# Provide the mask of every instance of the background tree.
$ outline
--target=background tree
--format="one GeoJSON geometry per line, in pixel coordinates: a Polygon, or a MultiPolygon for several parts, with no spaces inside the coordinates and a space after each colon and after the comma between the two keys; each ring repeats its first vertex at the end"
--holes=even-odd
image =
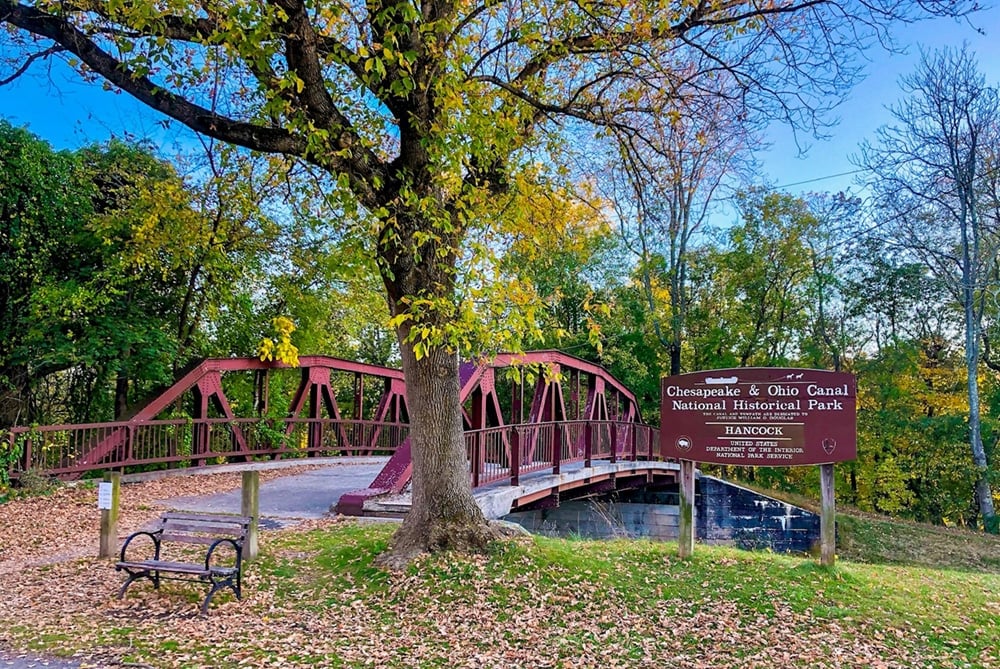
{"type": "Polygon", "coordinates": [[[80,174],[76,158],[68,152],[54,152],[49,145],[24,130],[14,128],[5,121],[0,121],[0,425],[11,425],[30,422],[39,416],[33,400],[32,380],[63,368],[61,364],[45,359],[28,342],[48,337],[60,324],[35,318],[40,292],[55,290],[78,277],[75,239],[84,226],[89,212],[91,190],[80,174]]]}
{"type": "Polygon", "coordinates": [[[994,505],[989,462],[982,437],[979,378],[981,331],[989,273],[1000,251],[998,231],[984,211],[982,196],[987,156],[995,155],[1000,144],[1000,128],[996,120],[1000,111],[1000,92],[980,75],[973,56],[965,48],[924,54],[914,74],[902,78],[901,85],[908,98],[890,110],[897,124],[879,129],[877,143],[863,146],[862,162],[872,173],[881,205],[897,220],[896,231],[910,250],[943,282],[962,309],[968,400],[968,436],[973,461],[979,473],[975,488],[977,502],[985,527],[992,532],[1000,532],[994,505]]]}
{"type": "Polygon", "coordinates": [[[802,358],[809,367],[843,371],[849,360],[855,358],[864,345],[863,328],[855,319],[857,296],[851,292],[849,279],[856,271],[858,239],[862,232],[860,227],[861,201],[843,194],[812,193],[802,198],[816,224],[808,228],[803,242],[808,248],[812,272],[808,282],[805,306],[807,323],[806,332],[799,342],[802,358]]]}
{"type": "Polygon", "coordinates": [[[820,224],[805,202],[788,194],[753,190],[740,194],[738,201],[742,222],[726,231],[726,245],[714,261],[716,271],[711,289],[723,303],[724,312],[718,326],[724,330],[737,366],[784,366],[798,356],[798,334],[806,327],[809,284],[813,273],[812,256],[809,242],[820,224]]]}
{"type": "Polygon", "coordinates": [[[667,372],[672,375],[681,373],[683,341],[689,306],[689,261],[713,207],[715,195],[725,182],[736,183],[747,174],[751,146],[759,145],[754,124],[761,119],[747,119],[746,111],[732,93],[702,92],[692,85],[690,90],[679,91],[678,98],[684,102],[669,113],[650,120],[644,133],[621,131],[614,135],[617,156],[611,156],[598,170],[606,197],[613,205],[623,241],[637,262],[635,275],[643,290],[653,334],[668,353],[667,372]]]}
{"type": "MultiPolygon", "coordinates": [[[[263,215],[261,201],[219,194],[232,183],[234,164],[189,185],[172,165],[152,155],[148,148],[117,142],[59,153],[29,133],[1,123],[5,149],[0,165],[5,201],[0,227],[5,259],[2,280],[6,332],[0,357],[6,390],[3,425],[37,422],[90,422],[125,417],[152,392],[172,382],[177,371],[193,359],[214,352],[249,355],[260,336],[250,337],[242,350],[220,350],[220,317],[244,297],[260,291],[266,253],[271,250],[279,228],[263,215]]],[[[254,199],[267,191],[262,181],[252,179],[242,165],[241,179],[254,184],[254,199]]],[[[227,155],[213,157],[219,167],[229,163],[227,155]]]]}
{"type": "Polygon", "coordinates": [[[399,530],[389,562],[399,564],[420,551],[445,547],[479,548],[494,536],[471,496],[459,407],[457,354],[469,341],[465,318],[475,314],[458,302],[456,270],[467,234],[486,213],[532,150],[545,151],[548,138],[557,146],[562,126],[586,124],[598,129],[640,127],[642,118],[671,109],[681,82],[696,82],[708,93],[724,79],[750,112],[777,116],[806,127],[853,79],[852,56],[868,43],[884,37],[887,22],[927,12],[960,13],[971,6],[950,1],[810,2],[787,0],[772,3],[628,2],[587,5],[557,0],[540,3],[377,2],[337,4],[299,0],[227,3],[132,2],[78,5],[0,0],[0,18],[14,29],[13,39],[26,49],[57,50],[77,65],[199,133],[258,151],[298,157],[327,173],[346,209],[366,212],[409,390],[413,463],[412,510],[399,530]]]}

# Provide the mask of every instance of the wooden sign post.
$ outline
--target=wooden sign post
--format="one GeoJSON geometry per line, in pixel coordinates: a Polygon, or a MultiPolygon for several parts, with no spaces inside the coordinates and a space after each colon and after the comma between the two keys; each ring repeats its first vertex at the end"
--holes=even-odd
{"type": "Polygon", "coordinates": [[[693,552],[694,504],[694,466],[696,462],[740,466],[779,466],[820,465],[822,487],[821,540],[821,564],[833,565],[835,557],[834,463],[856,459],[856,379],[852,374],[810,369],[776,368],[737,368],[699,372],[669,377],[662,379],[660,444],[662,457],[681,460],[681,494],[679,554],[684,557],[693,552]]]}
{"type": "Polygon", "coordinates": [[[117,557],[118,545],[118,523],[120,500],[120,494],[121,472],[107,472],[99,484],[98,491],[98,507],[101,511],[101,522],[99,552],[99,558],[110,558],[117,557]]]}
{"type": "Polygon", "coordinates": [[[243,551],[243,559],[252,560],[256,558],[259,552],[258,541],[259,517],[259,490],[260,484],[259,471],[251,470],[242,472],[241,505],[241,515],[251,518],[250,528],[243,551]]]}
{"type": "Polygon", "coordinates": [[[835,545],[836,541],[835,514],[834,467],[832,463],[820,465],[821,499],[820,552],[820,565],[828,567],[833,567],[835,560],[835,545]]]}
{"type": "Polygon", "coordinates": [[[695,537],[694,507],[695,501],[695,462],[688,460],[681,460],[680,482],[679,523],[678,556],[682,558],[690,557],[693,553],[695,537]]]}

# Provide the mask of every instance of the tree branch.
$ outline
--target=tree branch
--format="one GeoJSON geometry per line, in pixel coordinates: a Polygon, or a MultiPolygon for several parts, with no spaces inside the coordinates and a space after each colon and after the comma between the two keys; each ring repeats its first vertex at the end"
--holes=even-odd
{"type": "Polygon", "coordinates": [[[196,131],[251,149],[302,156],[306,147],[305,141],[282,129],[265,127],[237,121],[222,116],[159,87],[146,77],[134,74],[125,65],[102,49],[90,38],[66,20],[7,0],[0,0],[0,13],[12,25],[53,40],[63,48],[80,58],[83,63],[115,85],[154,109],[183,123],[196,131]]]}
{"type": "Polygon", "coordinates": [[[44,59],[53,54],[65,51],[61,46],[53,46],[38,52],[34,53],[28,56],[23,64],[10,76],[0,80],[0,86],[4,86],[12,82],[25,73],[36,60],[44,59]]]}
{"type": "MultiPolygon", "coordinates": [[[[8,0],[0,0],[0,18],[14,26],[54,41],[64,50],[74,54],[89,68],[151,108],[182,123],[196,132],[253,150],[301,157],[333,173],[347,173],[353,191],[364,206],[376,206],[380,201],[372,185],[373,176],[385,168],[373,152],[362,145],[347,119],[337,109],[329,110],[322,99],[326,92],[322,76],[308,66],[310,57],[315,68],[315,52],[292,56],[293,63],[304,65],[309,89],[307,107],[315,116],[329,121],[324,127],[336,131],[331,133],[332,150],[316,151],[304,137],[285,128],[271,127],[236,120],[222,115],[163,88],[145,76],[141,76],[107,52],[66,18],[60,17],[8,0]],[[323,91],[316,92],[316,86],[323,87],[323,91]]],[[[198,31],[207,29],[208,24],[203,23],[200,28],[193,28],[187,33],[190,38],[198,31]]],[[[179,18],[174,24],[179,31],[179,18]]]]}

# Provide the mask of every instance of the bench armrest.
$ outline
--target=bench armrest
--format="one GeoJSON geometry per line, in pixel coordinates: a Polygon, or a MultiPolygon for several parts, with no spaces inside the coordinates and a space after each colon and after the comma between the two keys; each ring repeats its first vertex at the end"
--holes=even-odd
{"type": "Polygon", "coordinates": [[[138,531],[128,536],[122,546],[120,554],[120,561],[126,562],[126,551],[134,539],[141,536],[146,536],[153,540],[154,547],[154,554],[153,559],[158,560],[160,556],[160,551],[161,543],[160,536],[162,533],[162,529],[151,532],[147,531],[138,531]]]}
{"type": "Polygon", "coordinates": [[[221,544],[228,544],[232,546],[235,551],[235,567],[238,572],[241,568],[242,556],[242,541],[238,541],[230,538],[221,538],[214,541],[210,546],[206,554],[205,565],[206,570],[210,570],[212,558],[215,551],[221,544]]]}

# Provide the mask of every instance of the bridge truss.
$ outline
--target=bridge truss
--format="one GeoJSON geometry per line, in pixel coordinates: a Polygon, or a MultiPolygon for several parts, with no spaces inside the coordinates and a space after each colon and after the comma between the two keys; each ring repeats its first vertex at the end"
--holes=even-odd
{"type": "MultiPolygon", "coordinates": [[[[563,466],[578,462],[587,467],[594,459],[656,458],[656,430],[642,424],[635,395],[601,366],[558,351],[537,351],[517,354],[503,354],[476,362],[463,363],[460,370],[461,396],[470,474],[474,488],[505,480],[516,487],[523,475],[545,471],[558,473],[563,466]]],[[[412,470],[410,443],[404,442],[368,488],[343,495],[336,509],[343,514],[360,515],[369,499],[401,493],[410,481],[412,470]]]]}
{"type": "MultiPolygon", "coordinates": [[[[13,428],[8,435],[10,450],[21,453],[20,465],[11,473],[31,469],[70,479],[96,470],[183,467],[279,458],[374,455],[391,456],[368,488],[343,495],[337,509],[344,514],[362,514],[368,500],[405,491],[412,472],[405,382],[401,370],[322,356],[302,356],[299,371],[252,358],[203,360],[127,421],[97,424],[13,428]]],[[[559,474],[564,467],[590,467],[592,461],[658,460],[656,430],[642,424],[637,401],[632,392],[600,366],[558,351],[537,351],[518,354],[502,354],[460,366],[461,398],[470,476],[474,488],[503,484],[517,486],[523,477],[538,473],[559,474]]]]}

